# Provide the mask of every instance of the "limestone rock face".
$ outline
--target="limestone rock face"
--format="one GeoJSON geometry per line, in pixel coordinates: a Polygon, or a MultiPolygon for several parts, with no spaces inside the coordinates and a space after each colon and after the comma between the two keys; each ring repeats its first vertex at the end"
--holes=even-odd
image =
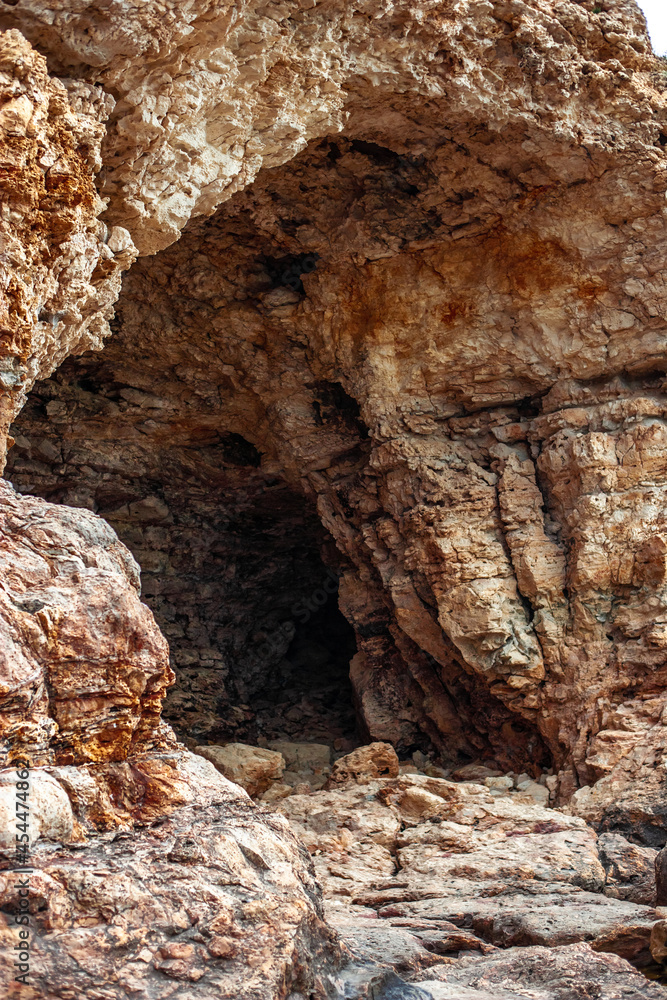
{"type": "Polygon", "coordinates": [[[492,4],[482,1],[448,10],[436,0],[417,5],[408,0],[367,0],[351,5],[339,0],[289,0],[285,2],[202,0],[166,4],[151,0],[138,5],[122,0],[82,8],[76,0],[66,0],[55,9],[41,0],[23,0],[0,13],[0,27],[18,28],[46,56],[53,71],[102,85],[117,100],[110,117],[105,150],[104,194],[111,198],[110,219],[129,228],[142,253],[153,253],[171,243],[191,217],[209,214],[222,202],[254,180],[260,169],[286,163],[311,139],[339,131],[352,118],[371,131],[383,117],[396,132],[404,123],[404,105],[415,101],[436,114],[439,105],[468,120],[493,117],[497,125],[533,117],[538,104],[554,110],[569,100],[577,104],[576,119],[596,118],[589,98],[607,97],[614,89],[614,74],[643,65],[648,47],[643,20],[637,8],[627,0],[598,20],[571,3],[544,6],[535,2],[492,4]],[[516,56],[503,40],[506,31],[517,32],[516,56]],[[594,66],[602,52],[606,67],[594,66]],[[588,74],[579,94],[581,73],[588,74]]]}
{"type": "MultiPolygon", "coordinates": [[[[518,3],[434,9],[417,29],[421,7],[386,4],[374,24],[376,75],[361,60],[341,133],[314,140],[287,165],[263,171],[209,220],[191,223],[180,242],[133,268],[118,303],[118,333],[106,353],[70,363],[38,392],[16,429],[20,436],[10,475],[21,488],[107,512],[134,550],[160,565],[151,599],[182,646],[210,643],[194,613],[184,630],[173,594],[165,601],[167,570],[184,529],[172,516],[178,482],[211,500],[228,476],[218,471],[230,434],[244,442],[247,482],[268,496],[276,481],[308,498],[335,544],[340,607],[355,629],[358,650],[349,669],[364,735],[405,749],[432,746],[459,764],[476,757],[497,760],[503,770],[555,766],[562,801],[602,778],[599,823],[633,810],[634,769],[665,757],[665,660],[661,637],[667,590],[663,555],[664,459],[664,267],[667,115],[659,67],[649,56],[638,10],[630,2],[599,13],[575,3],[518,3]],[[40,452],[44,404],[51,406],[64,452],[54,459],[40,452]],[[170,502],[149,528],[142,503],[157,506],[170,502]]],[[[213,644],[240,678],[260,641],[246,632],[236,647],[230,617],[213,644]]],[[[237,582],[251,619],[267,604],[265,583],[237,582]]],[[[202,651],[198,683],[213,690],[221,666],[202,651]]],[[[216,554],[233,551],[235,533],[219,521],[216,554]]],[[[308,22],[317,41],[321,15],[335,16],[329,4],[316,6],[308,22]]],[[[290,640],[274,625],[274,666],[290,640]]],[[[50,45],[33,3],[29,29],[50,45]]],[[[213,588],[203,565],[196,586],[207,601],[213,588]]],[[[645,802],[646,830],[664,822],[645,802]]],[[[192,508],[189,526],[212,522],[192,508]]],[[[4,16],[26,19],[22,4],[4,16]]]]}
{"type": "Polygon", "coordinates": [[[133,750],[159,738],[161,701],[174,676],[169,667],[167,645],[148,608],[139,601],[139,574],[137,564],[106,522],[90,513],[18,496],[4,481],[0,486],[0,766],[23,754],[33,763],[79,764],[90,761],[122,760],[133,750]]]}
{"type": "Polygon", "coordinates": [[[4,465],[7,429],[36,379],[46,377],[70,354],[101,347],[120,287],[120,274],[136,256],[131,239],[122,226],[109,230],[97,217],[105,206],[96,189],[94,176],[101,166],[100,148],[105,134],[104,123],[113,100],[100,89],[78,80],[63,81],[49,76],[45,61],[16,30],[0,32],[0,157],[2,165],[0,189],[3,205],[0,260],[0,470],[4,465]]]}

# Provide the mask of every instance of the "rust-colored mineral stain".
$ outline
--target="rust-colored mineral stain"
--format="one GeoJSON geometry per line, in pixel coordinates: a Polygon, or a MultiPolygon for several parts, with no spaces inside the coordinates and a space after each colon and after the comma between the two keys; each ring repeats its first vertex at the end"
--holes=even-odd
{"type": "Polygon", "coordinates": [[[585,280],[580,282],[576,289],[576,293],[577,297],[591,306],[595,303],[599,296],[609,290],[607,285],[601,282],[597,282],[592,280],[585,280]]]}
{"type": "Polygon", "coordinates": [[[437,310],[440,319],[445,326],[454,326],[460,321],[466,319],[473,312],[473,307],[471,303],[463,299],[454,299],[447,302],[437,310]]]}
{"type": "Polygon", "coordinates": [[[501,236],[500,242],[493,249],[495,266],[507,274],[512,288],[522,297],[537,293],[543,293],[572,283],[574,262],[563,246],[553,240],[543,240],[534,234],[518,235],[505,231],[501,236]]]}

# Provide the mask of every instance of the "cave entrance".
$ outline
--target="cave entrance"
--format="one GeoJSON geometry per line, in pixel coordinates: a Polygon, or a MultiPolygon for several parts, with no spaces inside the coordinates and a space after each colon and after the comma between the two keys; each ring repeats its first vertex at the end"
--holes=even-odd
{"type": "Polygon", "coordinates": [[[88,355],[67,361],[52,378],[37,385],[13,428],[15,440],[6,472],[18,491],[59,503],[87,508],[107,519],[141,566],[142,596],[168,641],[176,681],[166,697],[163,714],[187,746],[234,741],[256,744],[274,740],[327,743],[339,751],[356,745],[355,719],[348,665],[356,650],[353,630],[338,608],[339,553],[311,504],[295,486],[262,470],[257,450],[238,434],[191,425],[180,440],[145,421],[145,408],[158,405],[151,397],[110,377],[100,356],[88,355]],[[109,414],[114,418],[114,436],[106,433],[109,414]]]}
{"type": "MultiPolygon", "coordinates": [[[[295,618],[283,624],[282,629],[294,634],[286,651],[267,673],[267,682],[243,711],[251,718],[235,727],[236,735],[246,732],[246,741],[262,744],[277,740],[329,744],[335,751],[348,750],[357,745],[357,731],[352,688],[349,676],[349,663],[356,650],[354,632],[338,608],[336,573],[328,571],[315,591],[301,599],[294,605],[295,618]]],[[[262,656],[270,649],[269,643],[263,643],[256,655],[262,656]]]]}
{"type": "MultiPolygon", "coordinates": [[[[266,542],[264,560],[255,561],[253,533],[234,536],[249,549],[246,558],[237,564],[238,590],[232,594],[227,587],[228,601],[206,617],[205,646],[192,641],[201,630],[202,614],[188,615],[182,604],[177,607],[173,594],[166,598],[164,583],[152,574],[145,574],[148,592],[145,597],[166,633],[171,633],[171,652],[177,681],[165,701],[164,714],[181,740],[190,746],[239,742],[263,746],[275,741],[326,743],[336,750],[347,750],[357,745],[357,727],[349,672],[356,645],[353,629],[338,608],[338,571],[322,563],[319,531],[296,540],[293,546],[270,548],[278,534],[275,524],[266,542]],[[171,608],[178,611],[167,620],[171,608]]],[[[198,604],[211,606],[212,572],[189,584],[198,604]]],[[[217,550],[231,548],[228,538],[218,538],[217,550]]]]}
{"type": "MultiPolygon", "coordinates": [[[[221,663],[178,666],[178,661],[189,660],[194,652],[187,643],[171,644],[177,681],[165,702],[164,714],[181,740],[191,747],[203,744],[222,744],[232,741],[264,746],[276,740],[328,744],[334,751],[346,751],[358,745],[356,716],[349,673],[350,661],[356,651],[355,632],[339,610],[337,595],[337,572],[321,564],[319,585],[312,590],[297,587],[286,578],[282,594],[291,593],[292,601],[287,618],[281,600],[279,609],[263,608],[264,623],[246,637],[236,655],[228,648],[221,663]]],[[[258,607],[248,607],[248,621],[258,620],[258,607]]]]}

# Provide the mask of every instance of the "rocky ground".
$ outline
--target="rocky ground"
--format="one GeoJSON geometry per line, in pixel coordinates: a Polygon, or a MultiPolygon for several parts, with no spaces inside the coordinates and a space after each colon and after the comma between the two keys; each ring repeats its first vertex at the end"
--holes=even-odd
{"type": "MultiPolygon", "coordinates": [[[[401,764],[389,744],[372,744],[338,756],[327,745],[278,743],[270,750],[238,744],[203,747],[195,755],[167,740],[161,751],[139,754],[128,764],[49,767],[32,772],[33,844],[31,886],[33,995],[54,1000],[194,999],[209,997],[278,1000],[337,1000],[659,1000],[666,994],[659,982],[667,965],[667,909],[656,905],[656,852],[612,833],[598,834],[573,812],[548,806],[549,787],[524,775],[500,775],[479,764],[446,778],[427,760],[401,764]]],[[[4,941],[1,971],[11,995],[12,916],[21,906],[15,875],[0,873],[0,935],[4,941]]],[[[13,806],[14,784],[5,770],[0,788],[0,812],[13,806]]]]}
{"type": "Polygon", "coordinates": [[[375,743],[340,756],[325,745],[274,742],[269,750],[236,744],[197,749],[230,779],[242,785],[260,802],[283,815],[312,856],[316,876],[323,890],[326,918],[358,961],[376,963],[397,977],[387,996],[460,1000],[507,998],[662,997],[662,989],[648,980],[662,978],[662,961],[666,959],[667,910],[656,906],[655,850],[630,842],[617,833],[596,833],[580,816],[550,806],[549,776],[535,782],[529,775],[502,774],[482,765],[469,765],[451,776],[418,753],[415,762],[401,764],[390,745],[375,743]]]}

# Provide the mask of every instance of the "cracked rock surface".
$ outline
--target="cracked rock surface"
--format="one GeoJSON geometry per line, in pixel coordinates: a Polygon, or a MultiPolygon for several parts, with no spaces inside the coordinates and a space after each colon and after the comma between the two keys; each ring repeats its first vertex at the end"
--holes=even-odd
{"type": "Polygon", "coordinates": [[[162,697],[173,678],[169,667],[167,645],[147,607],[139,600],[139,570],[132,557],[106,522],[90,513],[17,496],[5,482],[0,482],[0,673],[3,682],[0,697],[0,747],[2,767],[23,755],[34,764],[57,763],[69,764],[120,759],[159,736],[162,697]]]}
{"type": "Polygon", "coordinates": [[[652,55],[642,16],[633,0],[472,0],[192,0],[12,2],[0,9],[0,462],[12,444],[0,498],[0,901],[1,973],[9,992],[20,899],[11,876],[16,759],[31,760],[33,991],[49,1000],[208,1000],[516,1000],[658,999],[664,974],[664,911],[656,904],[655,859],[667,836],[667,669],[666,362],[667,72],[652,55]],[[175,680],[165,711],[185,745],[160,718],[162,698],[175,680]],[[262,799],[257,805],[213,763],[262,799]]]}
{"type": "MultiPolygon", "coordinates": [[[[259,815],[245,793],[219,775],[210,763],[186,753],[173,742],[160,753],[136,754],[126,763],[55,767],[48,771],[70,803],[74,831],[68,839],[55,827],[46,829],[32,853],[31,902],[33,935],[31,945],[31,982],[37,995],[53,1000],[143,997],[154,999],[211,997],[273,1000],[293,986],[314,997],[334,996],[333,974],[341,959],[334,934],[323,922],[318,890],[304,850],[278,815],[259,815]]],[[[15,874],[0,872],[2,958],[0,979],[9,996],[14,988],[13,950],[20,930],[12,921],[20,906],[15,874]]],[[[33,785],[42,772],[33,772],[33,785]]]]}
{"type": "MultiPolygon", "coordinates": [[[[246,622],[272,606],[264,580],[230,570],[243,491],[215,511],[215,495],[235,477],[264,505],[276,485],[304,499],[326,529],[327,563],[339,576],[339,602],[357,637],[350,675],[364,734],[406,750],[434,748],[453,762],[488,757],[508,768],[554,766],[563,803],[577,790],[577,806],[598,824],[636,825],[647,844],[663,839],[664,811],[657,792],[665,750],[663,621],[665,600],[664,510],[664,210],[667,173],[660,129],[666,113],[657,70],[632,33],[632,5],[614,8],[626,29],[624,41],[605,18],[571,4],[542,5],[474,5],[493,65],[516,106],[490,117],[488,103],[458,89],[465,59],[452,72],[451,90],[426,102],[408,88],[396,104],[365,118],[357,96],[342,134],[315,140],[286,166],[265,170],[207,221],[192,221],[178,243],[134,266],[117,306],[117,332],[104,353],[69,362],[38,390],[15,428],[19,438],[8,473],[20,489],[91,507],[110,519],[152,573],[150,601],[179,646],[203,648],[186,686],[246,676],[262,640],[232,621],[221,599],[217,637],[191,611],[184,632],[172,579],[186,497],[190,522],[229,570],[231,599],[242,598],[246,622]],[[230,440],[237,444],[238,473],[228,474],[230,440]],[[60,453],[48,455],[42,441],[56,435],[60,453]],[[565,36],[583,47],[576,56],[565,36]]],[[[213,588],[205,566],[192,572],[184,601],[209,601],[213,588]]],[[[271,625],[274,667],[289,644],[284,619],[271,625]]]]}
{"type": "Polygon", "coordinates": [[[61,80],[48,76],[46,62],[17,30],[0,32],[0,192],[2,199],[0,266],[0,465],[5,465],[7,430],[35,380],[51,373],[68,355],[101,347],[119,290],[121,274],[137,256],[128,232],[122,227],[109,228],[97,218],[105,206],[96,191],[95,176],[101,166],[100,150],[110,101],[106,95],[78,80],[61,80]]]}
{"type": "Polygon", "coordinates": [[[359,961],[379,960],[417,991],[413,996],[447,1000],[481,1000],[492,997],[574,1000],[588,995],[660,998],[665,992],[628,967],[650,968],[664,938],[662,908],[655,909],[655,851],[634,846],[618,834],[597,836],[579,817],[538,804],[531,795],[489,783],[454,782],[404,770],[393,778],[373,778],[370,774],[308,794],[294,794],[276,806],[311,853],[324,894],[326,918],[359,961]],[[642,885],[639,880],[638,855],[644,862],[642,885]]]}

